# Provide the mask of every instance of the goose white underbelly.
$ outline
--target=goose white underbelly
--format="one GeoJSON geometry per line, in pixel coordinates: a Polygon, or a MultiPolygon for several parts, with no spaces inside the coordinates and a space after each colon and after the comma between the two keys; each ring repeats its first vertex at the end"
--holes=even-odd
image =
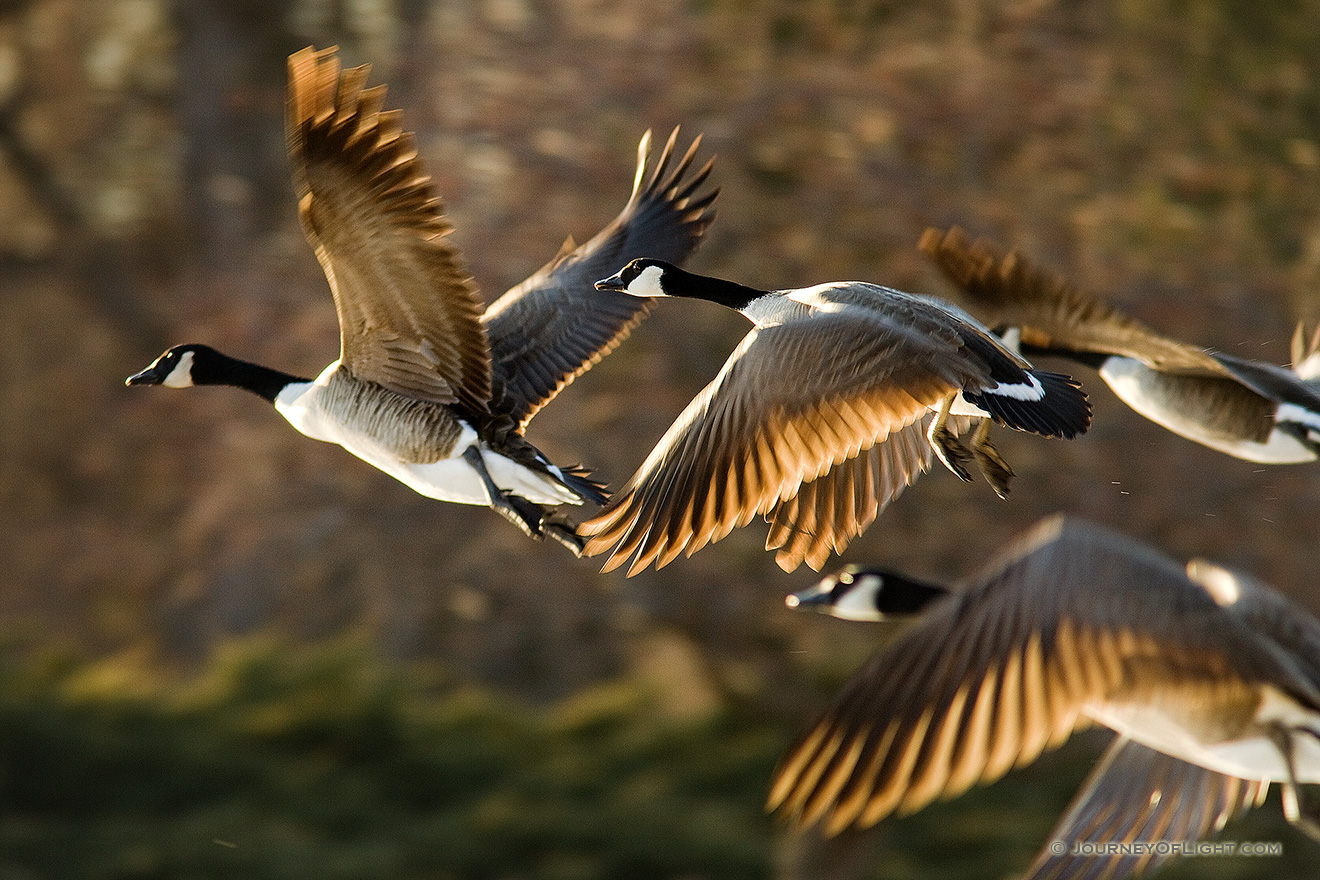
{"type": "Polygon", "coordinates": [[[275,407],[298,431],[311,438],[336,444],[423,495],[437,500],[486,506],[490,502],[478,472],[461,456],[470,446],[477,446],[493,482],[502,490],[540,504],[582,503],[580,498],[566,487],[482,445],[475,430],[460,420],[461,432],[448,457],[427,464],[405,461],[371,436],[354,430],[325,410],[318,399],[339,361],[335,361],[313,382],[287,386],[276,399],[275,407]]]}
{"type": "MultiPolygon", "coordinates": [[[[427,464],[417,464],[377,460],[346,444],[341,444],[352,453],[399,480],[422,495],[441,500],[467,504],[488,505],[489,501],[483,484],[476,470],[461,457],[462,451],[476,442],[476,433],[472,430],[472,440],[466,443],[468,427],[456,449],[456,456],[427,464]]],[[[480,446],[483,460],[493,481],[501,490],[540,504],[580,504],[582,500],[566,488],[489,449],[480,446]]]]}
{"type": "MultiPolygon", "coordinates": [[[[1157,705],[1092,705],[1084,713],[1096,721],[1145,745],[1188,762],[1234,777],[1275,782],[1288,781],[1288,772],[1279,749],[1265,734],[1257,732],[1240,738],[1208,743],[1202,742],[1184,727],[1181,719],[1164,711],[1157,705]]],[[[1277,720],[1289,726],[1314,726],[1320,722],[1320,716],[1306,711],[1292,700],[1270,689],[1256,717],[1260,721],[1277,720]]],[[[1297,732],[1293,734],[1294,759],[1299,780],[1304,783],[1320,783],[1320,740],[1306,732],[1297,732]]]]}
{"type": "Polygon", "coordinates": [[[1187,401],[1170,391],[1168,377],[1132,358],[1110,357],[1099,370],[1100,375],[1118,397],[1138,413],[1169,430],[1216,450],[1241,459],[1270,464],[1298,463],[1316,460],[1316,453],[1294,437],[1276,429],[1271,432],[1264,444],[1207,428],[1203,414],[1193,406],[1183,408],[1178,405],[1187,401]]]}

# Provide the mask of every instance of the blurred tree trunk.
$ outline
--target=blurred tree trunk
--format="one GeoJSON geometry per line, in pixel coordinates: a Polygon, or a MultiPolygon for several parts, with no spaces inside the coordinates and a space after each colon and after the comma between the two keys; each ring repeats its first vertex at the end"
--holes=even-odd
{"type": "Polygon", "coordinates": [[[188,238],[197,249],[205,270],[222,274],[237,267],[252,236],[287,208],[285,201],[264,195],[289,189],[281,122],[287,49],[295,42],[284,26],[285,5],[249,0],[174,0],[173,17],[177,32],[177,102],[182,150],[182,186],[188,238]]]}

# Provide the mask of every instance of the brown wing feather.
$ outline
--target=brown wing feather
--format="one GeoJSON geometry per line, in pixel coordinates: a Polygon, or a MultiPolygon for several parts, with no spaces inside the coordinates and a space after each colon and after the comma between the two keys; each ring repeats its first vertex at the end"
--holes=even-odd
{"type": "Polygon", "coordinates": [[[804,825],[823,819],[828,833],[872,824],[894,811],[911,812],[939,797],[952,797],[974,784],[989,782],[1063,741],[1081,722],[1088,703],[1110,700],[1142,701],[1186,694],[1192,704],[1210,697],[1248,700],[1247,680],[1277,674],[1280,668],[1259,650],[1252,638],[1170,559],[1097,527],[1053,518],[1018,543],[971,588],[940,602],[919,623],[863,666],[824,715],[788,751],[774,777],[768,803],[804,825]]]}
{"type": "Polygon", "coordinates": [[[1224,376],[1228,373],[1205,350],[1165,337],[1082,290],[1061,275],[1031,262],[1016,250],[1006,253],[985,239],[972,240],[959,226],[946,230],[926,229],[918,246],[964,293],[977,312],[991,326],[1020,326],[1024,345],[1135,357],[1153,368],[1210,376],[1224,376]]]}
{"type": "Polygon", "coordinates": [[[1062,842],[1066,848],[1062,854],[1043,849],[1028,873],[1025,880],[1117,880],[1151,871],[1177,854],[1172,851],[1106,855],[1072,855],[1074,841],[1099,844],[1165,841],[1199,841],[1219,831],[1233,818],[1263,802],[1269,784],[1227,776],[1181,760],[1119,736],[1089,776],[1049,836],[1051,842],[1062,842]]]}
{"type": "Polygon", "coordinates": [[[804,562],[814,570],[820,570],[831,553],[840,553],[875,520],[880,510],[899,495],[918,475],[928,469],[933,454],[926,436],[925,418],[891,432],[887,438],[834,467],[817,479],[803,483],[797,493],[779,503],[770,514],[771,527],[766,542],[766,550],[778,550],[776,561],[784,570],[791,571],[804,562]]]}
{"type": "MultiPolygon", "coordinates": [[[[798,494],[803,483],[814,481],[922,418],[931,406],[970,383],[987,381],[984,369],[943,340],[908,332],[881,319],[849,314],[821,314],[808,320],[752,331],[732,354],[719,375],[687,407],[630,480],[597,516],[583,524],[582,533],[590,535],[586,555],[598,555],[612,549],[604,570],[612,570],[634,555],[630,576],[654,562],[661,567],[682,551],[689,555],[798,494]]],[[[846,544],[850,524],[870,517],[893,494],[877,490],[853,495],[878,504],[873,510],[832,508],[822,529],[837,546],[846,544]]],[[[801,503],[778,517],[780,530],[794,526],[808,507],[801,503]]],[[[911,475],[921,464],[904,459],[894,470],[911,475]]],[[[811,489],[810,510],[823,514],[818,489],[811,489]]],[[[793,550],[779,559],[786,568],[795,565],[793,550]]],[[[911,451],[911,438],[905,438],[896,451],[911,451]]],[[[803,557],[817,555],[814,546],[803,557]]]]}
{"type": "Polygon", "coordinates": [[[342,365],[360,379],[375,382],[401,394],[439,404],[459,403],[474,411],[485,411],[490,397],[490,353],[480,322],[481,302],[458,250],[446,237],[451,229],[410,134],[403,131],[399,111],[382,111],[384,86],[363,90],[369,68],[364,66],[341,72],[335,48],[317,52],[309,47],[289,57],[288,144],[303,227],[331,286],[340,322],[342,365]]]}

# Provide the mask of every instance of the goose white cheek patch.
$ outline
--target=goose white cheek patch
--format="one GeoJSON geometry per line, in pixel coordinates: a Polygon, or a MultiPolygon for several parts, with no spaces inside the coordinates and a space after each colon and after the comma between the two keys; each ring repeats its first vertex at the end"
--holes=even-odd
{"type": "Polygon", "coordinates": [[[178,388],[190,387],[194,384],[191,373],[194,355],[192,351],[188,351],[181,356],[178,362],[164,379],[161,384],[167,387],[178,388]]]}
{"type": "Polygon", "coordinates": [[[659,297],[665,295],[661,282],[663,271],[659,266],[648,266],[631,281],[626,288],[626,292],[631,295],[641,297],[659,297]]]}
{"type": "Polygon", "coordinates": [[[1186,566],[1188,576],[1203,587],[1219,605],[1225,607],[1235,604],[1241,597],[1242,590],[1237,577],[1231,572],[1219,566],[1201,559],[1191,559],[1186,566]]]}

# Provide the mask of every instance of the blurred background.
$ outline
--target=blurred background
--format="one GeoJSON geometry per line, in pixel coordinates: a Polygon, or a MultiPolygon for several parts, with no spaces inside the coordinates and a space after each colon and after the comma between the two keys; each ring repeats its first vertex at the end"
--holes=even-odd
{"type": "MultiPolygon", "coordinates": [[[[718,218],[691,267],[767,288],[860,278],[922,293],[953,294],[915,247],[924,227],[956,223],[1027,253],[1173,336],[1284,365],[1294,323],[1320,321],[1320,1],[1070,0],[449,0],[2,0],[0,21],[0,878],[785,878],[1007,877],[1023,871],[1106,741],[1091,734],[986,790],[833,842],[793,834],[760,809],[775,758],[882,637],[878,628],[789,613],[781,599],[816,576],[776,568],[758,522],[694,556],[629,580],[521,535],[489,510],[430,502],[337,448],[301,437],[259,399],[231,389],[126,389],[122,382],[170,344],[194,341],[307,376],[337,356],[337,321],[325,281],[299,229],[284,149],[285,56],[302,46],[339,44],[345,64],[370,63],[417,138],[484,295],[491,299],[550,259],[566,236],[587,239],[625,203],[641,132],[704,134],[702,157],[717,154],[718,218]]],[[[1096,408],[1093,430],[1072,443],[1001,432],[998,445],[1018,473],[1009,502],[936,467],[894,503],[844,557],[955,580],[1040,516],[1062,510],[1105,522],[1181,557],[1201,554],[1246,569],[1320,612],[1320,466],[1265,467],[1216,454],[1140,419],[1079,366],[1096,408]]],[[[528,434],[555,461],[583,461],[617,487],[747,330],[741,318],[704,303],[662,302],[628,342],[539,414],[528,434]]],[[[1320,850],[1280,820],[1277,796],[1223,838],[1283,841],[1284,858],[1190,860],[1168,877],[1313,877],[1320,850]]]]}

